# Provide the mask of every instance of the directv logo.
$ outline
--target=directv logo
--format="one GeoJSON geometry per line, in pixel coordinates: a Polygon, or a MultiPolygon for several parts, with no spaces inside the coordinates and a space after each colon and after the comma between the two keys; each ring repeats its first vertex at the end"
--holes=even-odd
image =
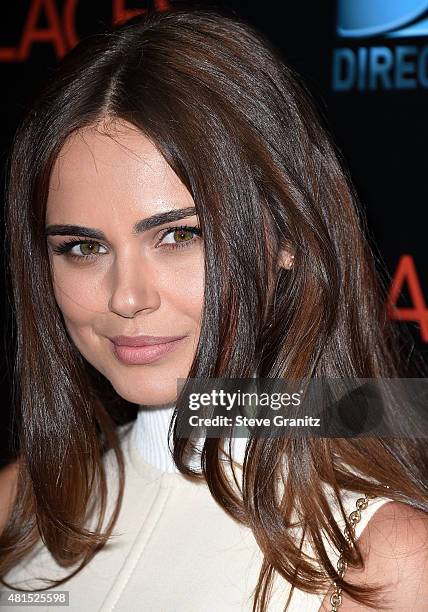
{"type": "Polygon", "coordinates": [[[419,87],[428,88],[428,45],[421,46],[417,44],[408,45],[396,44],[397,38],[428,37],[428,0],[338,0],[337,31],[338,36],[359,42],[372,37],[387,39],[390,44],[386,46],[365,46],[338,48],[333,51],[332,78],[332,86],[335,91],[395,89],[415,89],[419,87]]]}

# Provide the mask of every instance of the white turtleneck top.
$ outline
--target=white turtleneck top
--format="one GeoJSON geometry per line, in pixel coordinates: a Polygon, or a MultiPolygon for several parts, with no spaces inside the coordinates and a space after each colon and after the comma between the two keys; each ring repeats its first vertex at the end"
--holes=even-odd
{"type": "MultiPolygon", "coordinates": [[[[195,483],[178,472],[173,464],[167,441],[168,429],[174,406],[157,408],[140,407],[136,421],[118,429],[125,461],[125,486],[120,513],[111,538],[83,569],[65,583],[50,591],[69,591],[69,611],[74,612],[130,612],[134,610],[149,612],[251,612],[253,591],[256,585],[263,557],[251,530],[231,518],[213,498],[206,483],[195,483]]],[[[39,579],[60,579],[71,573],[77,566],[65,570],[58,565],[44,544],[40,542],[30,555],[4,577],[11,584],[29,589],[47,585],[39,579]]],[[[288,610],[292,612],[318,612],[325,594],[311,594],[295,589],[288,610]]],[[[104,457],[109,495],[104,528],[110,516],[116,500],[118,479],[114,454],[109,450],[104,457]]],[[[290,589],[290,584],[277,574],[268,612],[282,612],[290,589]]],[[[376,510],[390,499],[382,497],[369,502],[355,531],[358,537],[376,510]]],[[[237,438],[232,448],[232,457],[242,464],[246,440],[237,438]]],[[[351,492],[343,498],[348,513],[355,508],[355,502],[359,495],[351,492]]],[[[325,542],[333,563],[339,555],[325,542]]],[[[34,612],[34,606],[22,606],[20,610],[34,612]]],[[[92,517],[88,527],[93,529],[96,517],[92,517]]],[[[51,611],[52,607],[38,606],[39,610],[51,611]]],[[[333,508],[335,515],[339,518],[339,512],[333,508]]]]}
{"type": "Polygon", "coordinates": [[[172,473],[179,473],[173,461],[168,445],[168,428],[175,408],[174,404],[169,406],[155,407],[140,407],[137,414],[137,418],[134,426],[136,430],[135,437],[137,448],[142,458],[149,464],[163,472],[172,473]]]}
{"type": "MultiPolygon", "coordinates": [[[[180,474],[172,458],[172,454],[169,449],[168,444],[168,430],[175,408],[174,404],[158,407],[140,407],[135,424],[135,438],[139,453],[146,462],[163,472],[180,474]]],[[[245,438],[232,438],[232,458],[241,465],[243,464],[247,439],[245,438]]],[[[197,457],[194,457],[190,465],[196,469],[200,469],[200,463],[197,457]]],[[[201,450],[203,445],[203,440],[199,439],[197,446],[201,450]]]]}

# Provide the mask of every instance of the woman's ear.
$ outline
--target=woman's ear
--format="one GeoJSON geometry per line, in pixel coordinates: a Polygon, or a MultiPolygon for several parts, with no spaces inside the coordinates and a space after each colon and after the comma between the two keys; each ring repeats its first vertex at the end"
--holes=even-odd
{"type": "Polygon", "coordinates": [[[281,249],[280,252],[278,265],[283,268],[290,269],[293,267],[294,259],[294,254],[293,254],[289,251],[285,249],[281,249]]]}

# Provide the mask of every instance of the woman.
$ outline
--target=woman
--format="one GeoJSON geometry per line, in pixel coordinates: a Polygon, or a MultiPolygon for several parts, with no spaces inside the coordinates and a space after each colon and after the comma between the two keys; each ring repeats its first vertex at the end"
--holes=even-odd
{"type": "Polygon", "coordinates": [[[176,381],[193,378],[375,378],[400,376],[399,347],[383,310],[384,290],[377,279],[351,186],[302,86],[265,38],[241,20],[211,11],[182,9],[132,21],[112,32],[86,38],[65,59],[17,133],[10,165],[7,216],[7,235],[17,328],[16,399],[19,422],[19,469],[16,498],[0,540],[0,573],[7,588],[69,590],[71,610],[258,610],[379,609],[412,603],[412,610],[422,610],[426,577],[427,449],[423,440],[364,438],[251,438],[246,449],[236,440],[208,439],[195,447],[177,434],[177,415],[185,404],[176,381]],[[174,430],[170,456],[167,437],[169,424],[174,430]]]}

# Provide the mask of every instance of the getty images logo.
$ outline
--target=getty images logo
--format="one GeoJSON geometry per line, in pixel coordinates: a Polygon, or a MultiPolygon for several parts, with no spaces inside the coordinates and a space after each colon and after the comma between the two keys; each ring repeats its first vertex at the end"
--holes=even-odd
{"type": "Polygon", "coordinates": [[[419,87],[428,88],[428,45],[421,45],[420,40],[412,44],[396,44],[400,38],[428,37],[428,0],[338,0],[337,35],[352,42],[350,46],[334,49],[332,67],[332,86],[335,91],[395,89],[404,90],[415,89],[419,87]],[[383,38],[388,46],[361,45],[356,43],[372,37],[383,38]]]}

